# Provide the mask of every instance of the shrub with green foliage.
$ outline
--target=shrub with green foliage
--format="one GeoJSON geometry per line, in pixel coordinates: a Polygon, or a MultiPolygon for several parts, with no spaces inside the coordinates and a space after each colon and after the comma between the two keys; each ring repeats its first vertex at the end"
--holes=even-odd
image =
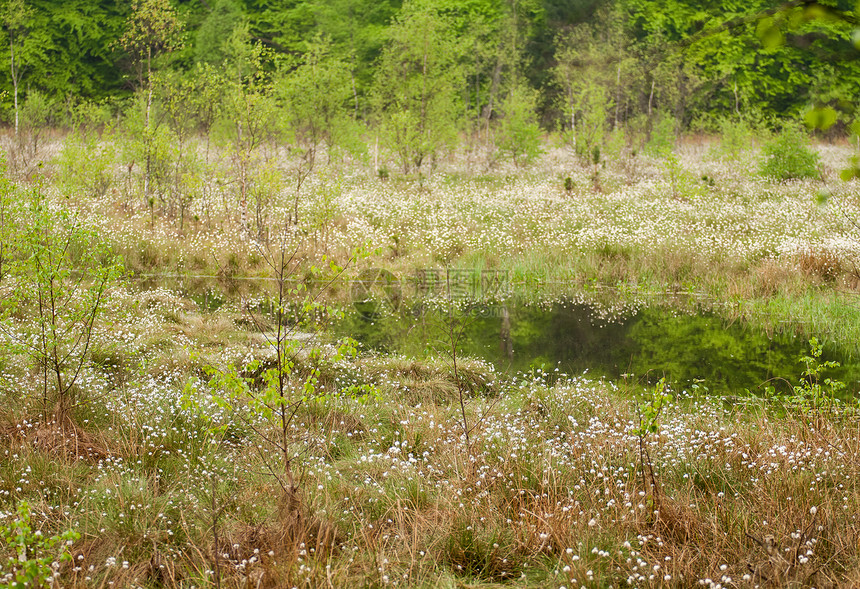
{"type": "Polygon", "coordinates": [[[607,123],[611,102],[604,88],[594,83],[588,83],[581,91],[571,118],[576,120],[576,127],[569,130],[567,139],[584,165],[591,163],[594,148],[599,148],[604,141],[607,130],[607,123]]]}
{"type": "Polygon", "coordinates": [[[523,86],[513,88],[502,104],[503,117],[500,122],[497,137],[497,145],[502,156],[513,160],[518,167],[531,164],[541,154],[540,141],[540,128],[538,124],[536,111],[537,105],[537,92],[523,86]]]}
{"type": "Polygon", "coordinates": [[[730,161],[736,161],[740,160],[743,153],[752,147],[753,130],[746,120],[741,117],[727,118],[720,119],[719,127],[720,141],[718,148],[714,149],[712,154],[717,157],[730,161]]]}
{"type": "Polygon", "coordinates": [[[44,134],[59,122],[57,103],[55,99],[37,90],[31,90],[28,94],[26,101],[21,109],[21,132],[18,138],[20,155],[23,159],[21,163],[27,165],[37,158],[44,134]]]}
{"type": "Polygon", "coordinates": [[[56,586],[54,576],[58,571],[60,563],[71,560],[69,546],[80,537],[79,533],[70,530],[58,535],[47,537],[39,530],[33,530],[31,523],[31,512],[27,501],[21,501],[17,508],[17,518],[6,524],[0,525],[0,547],[15,555],[7,556],[0,579],[0,586],[15,589],[30,587],[41,587],[56,586]]]}
{"type": "Polygon", "coordinates": [[[99,235],[68,210],[55,210],[39,184],[20,194],[22,202],[10,211],[18,220],[9,231],[3,231],[5,253],[10,283],[0,299],[0,331],[6,335],[3,346],[9,351],[28,357],[40,381],[38,386],[24,391],[28,401],[39,402],[46,423],[52,410],[59,418],[82,401],[77,383],[84,372],[94,343],[98,340],[108,291],[118,284],[123,270],[122,264],[99,235]]]}
{"type": "Polygon", "coordinates": [[[763,146],[762,151],[762,156],[759,163],[759,171],[761,175],[778,180],[783,180],[820,177],[821,173],[819,167],[820,160],[819,155],[808,146],[808,140],[806,136],[801,130],[794,127],[786,127],[776,138],[763,146]]]}
{"type": "Polygon", "coordinates": [[[814,337],[809,340],[810,348],[809,354],[801,357],[799,361],[805,365],[799,384],[793,387],[793,394],[789,399],[790,403],[798,407],[811,410],[819,410],[825,407],[829,408],[839,401],[839,395],[846,388],[846,384],[836,379],[822,378],[823,372],[827,369],[840,367],[840,363],[833,361],[822,361],[823,345],[814,337]]]}
{"type": "Polygon", "coordinates": [[[664,158],[674,151],[676,139],[676,121],[670,114],[661,112],[656,116],[651,129],[650,136],[644,148],[645,153],[653,157],[664,158]]]}
{"type": "Polygon", "coordinates": [[[55,161],[58,167],[57,183],[66,194],[81,197],[99,198],[105,195],[114,182],[112,170],[116,157],[114,151],[95,133],[77,131],[66,139],[60,153],[55,161]]]}

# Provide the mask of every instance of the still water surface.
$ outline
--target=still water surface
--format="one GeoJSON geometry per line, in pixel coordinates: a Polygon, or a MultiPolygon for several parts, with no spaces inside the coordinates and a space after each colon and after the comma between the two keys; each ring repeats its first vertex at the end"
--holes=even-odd
{"type": "MultiPolygon", "coordinates": [[[[696,383],[715,393],[763,392],[763,386],[768,384],[785,393],[797,383],[804,366],[798,359],[809,352],[809,341],[791,333],[769,334],[739,322],[729,322],[711,312],[683,310],[664,302],[629,311],[609,312],[602,306],[567,300],[538,304],[510,301],[488,305],[467,305],[453,314],[448,307],[417,302],[394,309],[368,306],[368,302],[353,305],[333,327],[336,333],[353,337],[367,349],[419,357],[427,353],[450,351],[453,336],[461,353],[489,360],[498,370],[516,372],[541,368],[573,374],[588,373],[614,380],[626,377],[638,381],[666,378],[682,389],[696,383]]],[[[860,389],[860,363],[826,344],[822,360],[838,360],[843,366],[828,371],[825,376],[845,381],[852,392],[860,389]]]]}
{"type": "MultiPolygon", "coordinates": [[[[454,310],[449,302],[417,297],[397,298],[390,291],[377,299],[365,297],[340,305],[344,317],[330,321],[324,330],[335,337],[349,336],[359,341],[366,351],[401,354],[417,358],[450,352],[452,341],[456,340],[458,353],[492,362],[498,370],[511,373],[526,372],[539,368],[573,374],[587,373],[615,380],[655,381],[664,376],[680,390],[696,384],[718,394],[762,393],[767,384],[786,394],[799,381],[804,365],[798,360],[809,352],[809,342],[791,330],[771,334],[741,322],[730,322],[700,305],[675,298],[651,299],[644,303],[609,302],[555,296],[548,302],[536,296],[514,296],[503,301],[475,302],[457,301],[454,310]]],[[[160,280],[158,286],[166,286],[195,301],[201,310],[211,312],[240,297],[237,291],[216,281],[182,281],[172,284],[160,280]]],[[[842,366],[827,371],[824,376],[846,382],[848,394],[860,390],[860,361],[825,342],[823,360],[837,360],[842,366]]],[[[254,298],[266,298],[266,284],[255,284],[254,298]]]]}

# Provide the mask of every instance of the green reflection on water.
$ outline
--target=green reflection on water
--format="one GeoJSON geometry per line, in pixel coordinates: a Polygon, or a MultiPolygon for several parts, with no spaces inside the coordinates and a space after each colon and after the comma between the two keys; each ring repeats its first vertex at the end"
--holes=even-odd
{"type": "MultiPolygon", "coordinates": [[[[488,360],[501,370],[516,372],[542,367],[573,374],[585,372],[615,380],[629,373],[636,380],[656,380],[663,377],[683,388],[699,380],[714,393],[741,393],[746,389],[756,390],[766,383],[785,393],[796,383],[803,367],[797,360],[810,349],[805,339],[784,333],[771,335],[740,323],[730,323],[710,312],[683,312],[670,305],[660,305],[609,315],[590,304],[560,301],[544,305],[526,304],[513,301],[472,306],[465,305],[452,314],[449,307],[418,301],[392,309],[368,308],[367,301],[349,311],[343,319],[330,327],[336,334],[353,336],[367,349],[416,357],[450,350],[452,323],[458,338],[458,353],[488,360]]],[[[828,371],[827,376],[847,382],[849,391],[857,390],[860,379],[860,364],[826,345],[824,359],[840,361],[842,367],[828,371]]]]}
{"type": "MultiPolygon", "coordinates": [[[[444,355],[450,353],[452,334],[457,340],[458,353],[491,361],[499,370],[515,373],[541,367],[570,374],[587,373],[615,380],[630,374],[633,381],[655,381],[664,376],[680,390],[699,380],[713,393],[741,394],[746,389],[761,393],[766,383],[787,394],[798,381],[804,366],[797,360],[809,350],[808,340],[786,331],[770,334],[742,322],[730,323],[710,310],[709,302],[676,295],[638,299],[616,289],[594,291],[576,296],[529,290],[501,300],[474,302],[410,296],[406,289],[362,289],[363,295],[381,295],[379,299],[367,298],[344,304],[345,316],[322,326],[332,337],[351,336],[369,350],[421,358],[429,354],[444,355]]],[[[257,301],[251,312],[266,313],[271,281],[233,281],[181,278],[177,280],[153,279],[139,281],[141,291],[163,286],[193,300],[202,312],[213,312],[226,305],[235,307],[238,300],[257,301]]],[[[860,362],[825,342],[823,360],[835,360],[843,366],[828,371],[824,376],[846,382],[848,395],[860,389],[860,362]]],[[[570,285],[559,285],[560,292],[570,292],[570,285]]]]}

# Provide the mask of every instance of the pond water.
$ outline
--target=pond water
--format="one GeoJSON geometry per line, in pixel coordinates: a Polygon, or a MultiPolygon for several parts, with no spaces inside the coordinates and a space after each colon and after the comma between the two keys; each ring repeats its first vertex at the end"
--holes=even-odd
{"type": "MultiPolygon", "coordinates": [[[[625,378],[635,382],[655,381],[664,376],[680,390],[696,383],[717,394],[743,394],[745,389],[762,394],[766,385],[774,386],[778,392],[789,392],[805,367],[798,358],[809,353],[809,343],[805,338],[789,333],[769,334],[738,322],[731,323],[713,313],[689,308],[683,310],[668,301],[653,301],[651,305],[627,310],[614,310],[592,303],[561,299],[549,303],[537,304],[512,299],[488,304],[461,304],[451,313],[451,307],[422,301],[401,304],[395,309],[367,300],[347,308],[343,318],[332,325],[334,333],[353,337],[369,350],[419,357],[429,352],[448,353],[454,339],[461,354],[486,359],[502,371],[556,370],[569,374],[587,373],[615,380],[625,378]]],[[[822,360],[837,360],[843,366],[826,371],[825,376],[846,382],[848,391],[860,390],[860,363],[826,344],[822,360]]]]}
{"type": "MultiPolygon", "coordinates": [[[[804,366],[798,359],[809,352],[808,340],[788,330],[771,334],[740,322],[730,322],[707,309],[709,305],[676,296],[635,301],[611,290],[598,297],[570,297],[531,293],[481,301],[459,298],[452,305],[450,297],[407,296],[396,283],[381,282],[377,275],[372,292],[362,286],[339,298],[343,317],[329,320],[324,330],[332,337],[350,336],[360,342],[364,350],[400,354],[417,358],[432,354],[449,354],[453,340],[462,356],[479,357],[494,364],[499,371],[513,373],[540,369],[578,375],[584,372],[614,380],[627,378],[632,382],[656,381],[663,376],[679,390],[697,384],[717,394],[763,393],[767,384],[786,394],[798,382],[804,366]]],[[[169,288],[194,301],[202,312],[212,312],[243,297],[264,301],[257,309],[266,310],[265,298],[271,284],[259,281],[238,285],[215,280],[186,280],[147,280],[138,284],[143,291],[157,286],[169,288]]],[[[849,393],[860,390],[860,361],[825,342],[822,359],[839,361],[841,367],[828,370],[824,376],[845,382],[849,393]]]]}

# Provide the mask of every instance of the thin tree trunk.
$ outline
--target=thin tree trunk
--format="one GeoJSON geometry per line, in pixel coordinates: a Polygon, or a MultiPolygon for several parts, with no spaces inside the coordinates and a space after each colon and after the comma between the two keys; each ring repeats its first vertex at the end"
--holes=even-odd
{"type": "Polygon", "coordinates": [[[650,118],[652,114],[652,105],[655,87],[655,80],[652,79],[652,82],[649,96],[648,105],[648,117],[650,118]]]}
{"type": "MultiPolygon", "coordinates": [[[[427,110],[428,102],[427,79],[427,65],[429,49],[428,48],[428,41],[425,34],[424,53],[422,63],[422,92],[421,107],[420,128],[423,136],[427,133],[428,125],[428,117],[427,110]]],[[[423,149],[419,147],[419,152],[417,155],[416,167],[419,175],[421,164],[424,158],[423,149]]]]}
{"type": "Polygon", "coordinates": [[[18,74],[15,65],[14,43],[10,38],[10,50],[11,60],[10,65],[13,84],[15,120],[15,134],[17,138],[19,130],[19,119],[18,96],[18,74]]]}
{"type": "Polygon", "coordinates": [[[616,97],[615,112],[614,129],[617,130],[619,122],[620,93],[620,86],[621,66],[620,61],[617,68],[616,87],[616,97]]]}
{"type": "Polygon", "coordinates": [[[240,206],[240,220],[243,238],[250,235],[247,217],[247,172],[246,168],[247,164],[243,158],[240,165],[240,181],[241,185],[240,206]]]}
{"type": "Polygon", "coordinates": [[[488,100],[483,113],[483,117],[489,127],[489,122],[494,106],[495,100],[499,87],[501,78],[501,74],[503,66],[501,56],[497,57],[497,62],[492,73],[491,86],[488,98],[488,100]]]}
{"type": "Polygon", "coordinates": [[[735,82],[733,87],[735,102],[735,111],[737,115],[740,115],[739,106],[739,100],[737,82],[735,82]]]}
{"type": "Polygon", "coordinates": [[[38,303],[40,323],[39,344],[40,345],[39,352],[42,356],[40,360],[42,372],[42,402],[43,422],[48,423],[48,380],[49,376],[48,361],[48,345],[45,321],[45,305],[44,294],[42,290],[38,288],[38,303]]]}
{"type": "Polygon", "coordinates": [[[478,56],[478,48],[476,43],[475,53],[476,57],[475,62],[475,109],[476,119],[480,114],[480,62],[478,56]]]}
{"type": "Polygon", "coordinates": [[[351,69],[350,73],[351,77],[352,86],[354,102],[354,115],[353,120],[357,120],[358,118],[359,102],[357,94],[357,90],[355,80],[354,69],[351,69]]]}
{"type": "MultiPolygon", "coordinates": [[[[145,130],[146,152],[146,166],[144,180],[144,198],[149,202],[151,166],[151,143],[152,139],[151,135],[150,122],[152,95],[151,62],[151,48],[147,48],[147,82],[148,86],[146,110],[145,115],[145,130]]],[[[154,203],[150,206],[154,209],[154,203]]]]}
{"type": "Polygon", "coordinates": [[[147,47],[147,78],[148,90],[145,121],[146,127],[149,130],[150,122],[150,118],[152,99],[153,92],[152,88],[151,69],[151,49],[147,47]]]}

